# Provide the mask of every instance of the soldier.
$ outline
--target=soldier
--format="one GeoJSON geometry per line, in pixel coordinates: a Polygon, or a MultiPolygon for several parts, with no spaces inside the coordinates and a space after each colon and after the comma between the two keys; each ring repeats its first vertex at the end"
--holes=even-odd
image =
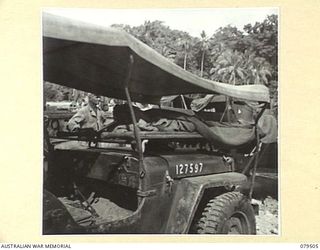
{"type": "Polygon", "coordinates": [[[102,111],[99,105],[100,103],[100,98],[97,96],[93,94],[89,94],[88,97],[88,104],[82,108],[68,121],[67,128],[68,130],[73,132],[76,131],[81,128],[91,128],[97,131],[103,127],[103,122],[104,124],[105,119],[103,116],[102,111]]]}

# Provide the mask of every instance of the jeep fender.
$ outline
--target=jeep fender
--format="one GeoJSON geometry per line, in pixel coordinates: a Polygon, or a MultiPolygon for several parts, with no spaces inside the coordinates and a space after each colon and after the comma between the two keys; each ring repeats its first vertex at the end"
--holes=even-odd
{"type": "Polygon", "coordinates": [[[177,184],[176,190],[174,196],[168,221],[165,229],[165,233],[176,234],[187,233],[190,227],[195,213],[205,190],[209,188],[229,186],[232,185],[240,185],[246,182],[247,180],[246,176],[240,173],[230,172],[231,173],[226,173],[194,177],[185,178],[180,180],[177,184]]]}

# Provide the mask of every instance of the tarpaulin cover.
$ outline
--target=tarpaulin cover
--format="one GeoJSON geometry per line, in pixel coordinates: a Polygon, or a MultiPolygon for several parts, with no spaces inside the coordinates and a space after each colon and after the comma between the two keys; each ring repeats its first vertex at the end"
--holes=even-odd
{"type": "Polygon", "coordinates": [[[129,88],[133,101],[158,104],[162,96],[197,93],[217,94],[218,93],[237,98],[254,101],[269,102],[269,92],[266,86],[260,85],[250,85],[234,86],[201,78],[183,69],[170,61],[146,45],[125,32],[114,29],[44,13],[43,18],[43,67],[44,81],[47,81],[109,97],[125,99],[123,83],[127,75],[130,55],[132,55],[134,60],[129,88]]]}
{"type": "Polygon", "coordinates": [[[194,116],[187,117],[187,120],[191,121],[195,125],[197,132],[210,141],[214,143],[215,142],[223,145],[230,146],[240,146],[251,142],[256,139],[256,131],[259,135],[260,139],[262,143],[272,143],[277,141],[277,122],[274,116],[265,112],[259,119],[256,126],[246,126],[239,124],[230,124],[218,122],[212,122],[209,124],[200,120],[194,116]]]}
{"type": "Polygon", "coordinates": [[[192,122],[195,126],[198,133],[200,134],[209,141],[213,143],[217,143],[226,146],[240,146],[249,143],[255,139],[255,131],[254,127],[245,127],[225,125],[217,122],[213,125],[209,126],[195,117],[188,117],[188,120],[192,122]]]}
{"type": "Polygon", "coordinates": [[[258,131],[260,135],[261,139],[261,142],[266,143],[264,144],[273,143],[277,141],[278,134],[277,131],[278,130],[277,121],[274,116],[266,112],[259,118],[257,125],[258,131]]]}
{"type": "MultiPolygon", "coordinates": [[[[136,117],[138,117],[138,127],[143,131],[150,131],[149,138],[152,139],[152,133],[160,131],[167,132],[177,132],[177,138],[181,138],[178,132],[197,132],[213,144],[218,144],[222,146],[231,147],[241,146],[249,143],[256,139],[256,128],[252,125],[247,125],[245,126],[239,123],[234,124],[218,122],[205,122],[200,119],[190,110],[183,110],[171,108],[154,108],[154,109],[143,111],[135,109],[136,117]]],[[[260,117],[257,125],[258,127],[258,132],[263,143],[271,143],[276,141],[277,137],[276,133],[277,131],[276,121],[274,117],[267,112],[260,117]]],[[[129,112],[127,106],[123,105],[120,112],[122,116],[127,117],[129,112]]],[[[114,131],[121,133],[129,131],[133,131],[133,127],[129,127],[121,126],[122,130],[114,131]]],[[[166,133],[163,133],[163,139],[166,139],[166,133]]],[[[159,133],[155,133],[158,140],[159,138],[159,133]]],[[[189,137],[184,134],[185,138],[189,137]]],[[[114,117],[118,117],[117,113],[114,117]]]]}

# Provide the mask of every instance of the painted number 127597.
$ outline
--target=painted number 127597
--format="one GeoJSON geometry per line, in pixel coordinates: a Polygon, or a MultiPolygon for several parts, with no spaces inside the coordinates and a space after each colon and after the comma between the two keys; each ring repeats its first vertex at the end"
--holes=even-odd
{"type": "Polygon", "coordinates": [[[183,164],[176,164],[176,166],[175,170],[177,175],[183,175],[188,174],[201,173],[203,169],[203,163],[187,163],[183,164]]]}

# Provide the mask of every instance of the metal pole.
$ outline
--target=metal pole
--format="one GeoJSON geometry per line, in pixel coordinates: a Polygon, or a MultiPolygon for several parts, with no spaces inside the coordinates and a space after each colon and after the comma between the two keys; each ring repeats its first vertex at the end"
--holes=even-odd
{"type": "Polygon", "coordinates": [[[252,178],[250,187],[249,192],[249,198],[251,201],[252,197],[254,188],[256,173],[257,168],[258,164],[259,154],[260,138],[258,132],[257,134],[257,143],[256,147],[257,151],[254,159],[254,165],[252,171],[252,175],[251,179],[252,178]]]}
{"type": "Polygon", "coordinates": [[[128,88],[132,72],[133,65],[134,63],[134,59],[132,55],[130,54],[129,60],[128,71],[126,78],[124,82],[124,87],[126,96],[128,103],[129,108],[133,123],[134,133],[136,141],[136,143],[138,151],[139,159],[140,177],[143,178],[145,174],[145,171],[143,163],[143,153],[140,134],[140,130],[137,124],[137,122],[136,118],[132,104],[130,93],[128,88]]]}
{"type": "Polygon", "coordinates": [[[186,109],[188,109],[186,104],[185,99],[183,95],[180,95],[182,102],[182,103],[184,107],[184,109],[188,110],[186,109]]]}
{"type": "Polygon", "coordinates": [[[260,136],[258,130],[258,122],[260,118],[264,112],[267,106],[265,103],[261,110],[257,116],[255,122],[255,126],[256,140],[256,154],[254,160],[254,165],[252,171],[252,179],[250,188],[249,193],[249,198],[251,201],[253,193],[255,181],[256,173],[257,168],[259,159],[260,143],[260,136]]]}

